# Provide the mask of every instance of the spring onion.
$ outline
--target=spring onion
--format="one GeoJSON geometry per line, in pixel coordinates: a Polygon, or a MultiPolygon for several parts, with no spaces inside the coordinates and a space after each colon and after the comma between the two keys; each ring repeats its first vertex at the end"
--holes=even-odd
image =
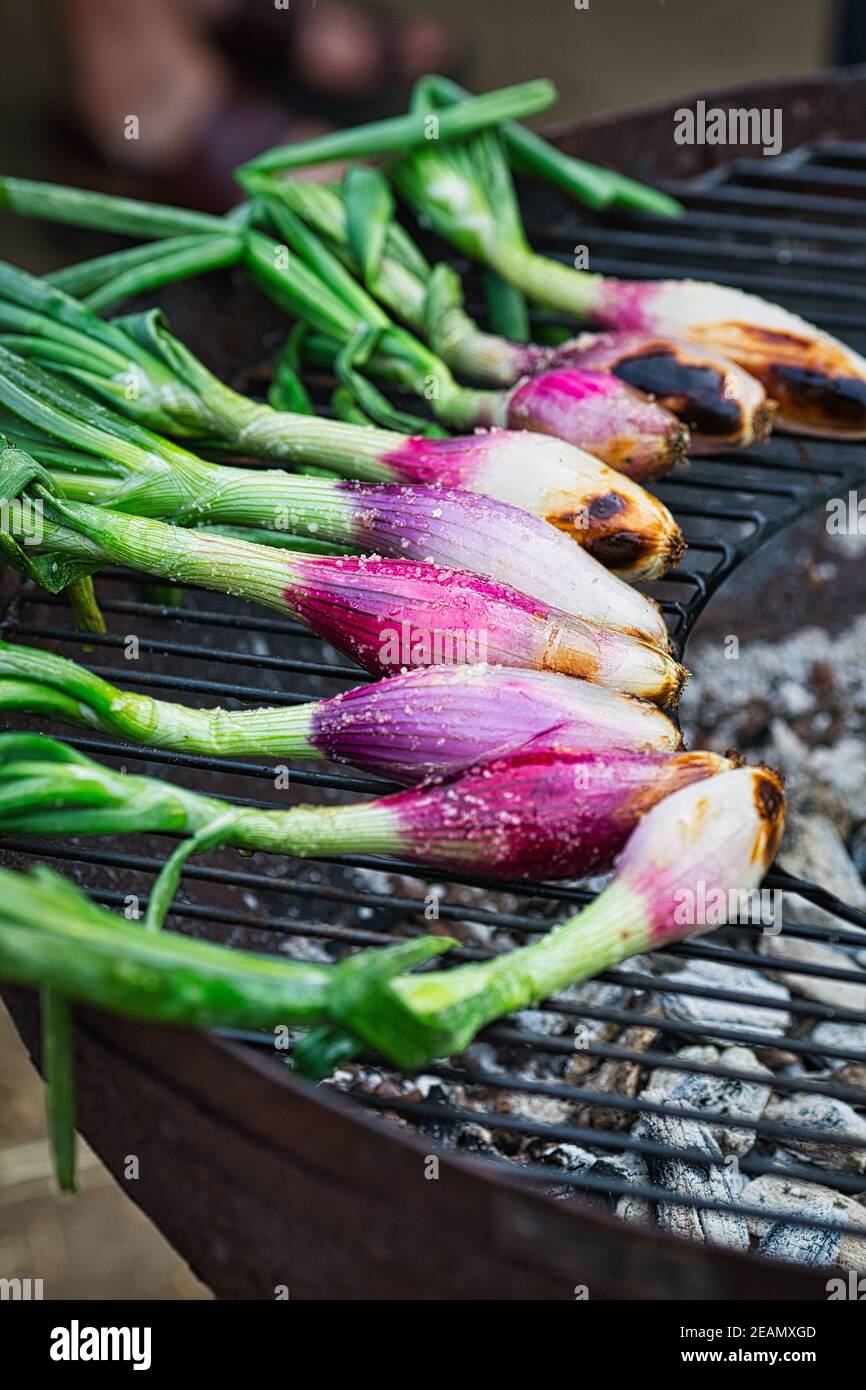
{"type": "MultiPolygon", "coordinates": [[[[337,473],[369,481],[443,484],[491,496],[551,521],[611,569],[628,579],[657,577],[680,557],[682,535],[666,508],[642,488],[563,442],[513,431],[493,431],[456,440],[426,439],[279,411],[241,396],[221,383],[170,332],[156,312],[106,324],[61,289],[0,262],[0,342],[64,374],[150,430],[221,443],[226,450],[333,470],[337,473]]],[[[14,382],[4,382],[6,406],[33,425],[38,424],[81,448],[81,436],[53,414],[46,416],[32,399],[36,378],[23,376],[18,368],[14,382]]],[[[189,454],[160,447],[161,455],[184,476],[202,471],[189,454]]],[[[67,395],[58,406],[87,417],[87,406],[67,395]]],[[[128,431],[128,442],[152,452],[154,440],[128,431]]],[[[100,418],[114,434],[122,431],[122,422],[103,414],[100,418]]],[[[42,378],[42,393],[57,402],[57,386],[42,378]]],[[[118,462],[103,434],[97,445],[118,462]]]]}
{"type": "Polygon", "coordinates": [[[694,781],[711,778],[733,764],[715,753],[573,749],[548,740],[540,749],[530,744],[440,779],[370,801],[346,806],[297,806],[288,810],[239,806],[155,779],[116,772],[41,734],[0,734],[0,830],[13,834],[66,835],[161,832],[187,838],[187,849],[220,845],[304,857],[362,854],[407,857],[429,868],[479,874],[491,879],[563,879],[604,872],[612,864],[634,826],[653,804],[694,781]]]}
{"type": "Polygon", "coordinates": [[[511,505],[465,491],[420,485],[375,485],[292,476],[277,470],[252,471],[208,462],[98,405],[32,363],[25,363],[0,346],[0,403],[31,425],[6,424],[7,437],[45,464],[64,496],[142,515],[166,518],[187,525],[214,527],[296,549],[298,536],[346,550],[432,562],[481,574],[586,620],[625,631],[668,647],[667,631],[659,609],[543,520],[511,505]],[[43,438],[33,426],[43,426],[52,437],[43,438]],[[93,454],[68,447],[80,445],[93,454]]]}
{"type": "Polygon", "coordinates": [[[625,748],[640,751],[678,751],[682,739],[674,723],[653,704],[550,672],[518,671],[486,665],[433,666],[365,684],[328,699],[295,705],[236,710],[191,708],[118,687],[67,658],[33,648],[0,642],[0,710],[35,713],[53,720],[96,729],[157,748],[222,757],[246,755],[335,760],[408,783],[444,775],[527,741],[539,748],[550,742],[583,749],[625,748]]]}
{"type": "Polygon", "coordinates": [[[422,220],[466,254],[485,263],[534,302],[586,320],[605,329],[682,337],[730,358],[759,381],[778,406],[778,425],[807,434],[847,438],[866,438],[866,360],[834,338],[781,307],[731,287],[691,280],[623,281],[579,269],[531,251],[522,228],[515,231],[511,217],[503,222],[498,215],[499,181],[490,180],[484,156],[491,137],[483,136],[410,151],[391,166],[390,173],[400,192],[422,220]]]}
{"type": "MultiPolygon", "coordinates": [[[[322,312],[321,300],[311,303],[309,294],[293,301],[293,308],[328,337],[347,344],[367,326],[381,334],[382,350],[366,362],[376,374],[394,378],[429,403],[436,420],[459,429],[493,425],[555,435],[641,482],[667,472],[688,450],[688,430],[675,416],[609,372],[573,370],[547,371],[517,384],[512,391],[479,391],[458,385],[449,368],[457,335],[452,315],[460,284],[448,266],[437,267],[427,286],[401,263],[392,262],[390,301],[404,306],[397,316],[416,321],[440,356],[392,325],[377,302],[351,276],[340,258],[310,224],[297,215],[285,197],[271,191],[271,179],[255,178],[251,187],[262,196],[277,230],[320,278],[322,283],[344,299],[342,316],[322,312]],[[416,290],[417,312],[407,313],[406,281],[416,290]]],[[[260,269],[263,284],[278,285],[277,295],[288,304],[291,285],[304,271],[289,259],[270,280],[260,269]]],[[[381,251],[360,246],[356,258],[369,276],[381,262],[381,251]]],[[[346,214],[346,242],[351,239],[356,215],[352,196],[346,214]]],[[[475,330],[471,346],[460,346],[457,368],[479,341],[475,330]]],[[[368,196],[364,185],[360,212],[367,213],[368,196]]],[[[383,248],[387,232],[378,214],[383,248]]],[[[467,328],[464,315],[458,328],[467,328]]]]}
{"type": "MultiPolygon", "coordinates": [[[[465,310],[459,276],[445,263],[432,268],[393,217],[393,204],[380,198],[370,212],[371,189],[386,184],[380,173],[357,165],[348,171],[341,186],[272,179],[264,186],[310,224],[388,310],[423,338],[459,376],[487,384],[507,386],[550,369],[567,369],[576,383],[595,372],[597,390],[614,374],[631,387],[650,396],[690,428],[692,452],[721,447],[745,447],[767,434],[771,413],[761,384],[725,357],[687,342],[638,333],[587,335],[552,349],[527,342],[528,333],[519,342],[481,330],[465,310]],[[376,256],[364,255],[352,230],[362,216],[380,220],[376,256]]],[[[615,466],[630,452],[623,438],[631,397],[618,403],[626,410],[615,426],[608,414],[593,421],[589,412],[581,420],[584,448],[615,466]]],[[[525,390],[511,401],[511,423],[520,423],[520,408],[532,408],[525,390]]],[[[653,459],[645,457],[636,465],[653,467],[653,459]]]]}
{"type": "MultiPolygon", "coordinates": [[[[736,769],[683,788],[656,804],[639,823],[620,856],[612,882],[589,906],[533,944],[480,963],[387,983],[375,1000],[367,993],[364,1010],[354,1007],[351,994],[346,995],[344,1023],[349,1035],[325,1035],[330,1048],[340,1045],[345,1056],[352,1036],[368,1046],[384,1049],[402,1066],[413,1067],[463,1051],[482,1027],[511,1011],[533,1005],[559,990],[611,968],[631,955],[661,948],[702,933],[725,920],[736,919],[739,903],[758,886],[774,857],[784,826],[784,795],[779,777],[767,767],[736,769]],[[711,915],[700,909],[702,903],[713,903],[711,915]]],[[[316,1032],[296,1053],[299,1068],[311,1075],[322,1075],[321,1033],[316,1032]]]]}
{"type": "MultiPolygon", "coordinates": [[[[0,452],[0,496],[9,501],[28,489],[41,504],[41,537],[37,546],[21,546],[7,529],[0,529],[3,556],[15,567],[53,592],[109,563],[120,563],[175,583],[190,584],[243,597],[298,619],[375,674],[392,674],[400,668],[487,660],[508,666],[559,671],[665,704],[676,703],[686,673],[661,649],[623,633],[584,622],[510,588],[470,573],[419,562],[359,556],[305,555],[62,499],[45,469],[23,451],[8,448],[0,452]]],[[[14,522],[14,512],[6,509],[5,523],[14,522]]]]}
{"type": "Polygon", "coordinates": [[[561,438],[580,448],[599,447],[621,471],[637,477],[655,477],[667,471],[688,449],[688,432],[682,422],[611,375],[560,372],[544,374],[517,388],[517,392],[482,390],[459,385],[446,362],[406,329],[398,327],[319,236],[279,198],[265,194],[263,198],[280,243],[252,231],[247,240],[247,264],[252,274],[277,301],[319,334],[309,344],[350,389],[366,389],[359,403],[386,425],[394,419],[394,409],[372,395],[363,370],[410,391],[428,404],[437,422],[459,430],[481,427],[525,427],[561,438]]]}

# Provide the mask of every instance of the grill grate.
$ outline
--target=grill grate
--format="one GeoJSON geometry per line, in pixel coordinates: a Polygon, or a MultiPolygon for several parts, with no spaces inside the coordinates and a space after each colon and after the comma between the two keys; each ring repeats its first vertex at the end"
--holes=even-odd
{"type": "MultiPolygon", "coordinates": [[[[508,1168],[566,1198],[640,1202],[766,1219],[767,1208],[667,1187],[656,1169],[625,1170],[622,1159],[691,1161],[704,1171],[725,1168],[726,1156],[655,1140],[630,1122],[652,1116],[731,1127],[730,1115],[600,1086],[597,1070],[573,1073],[576,1027],[594,1029],[579,1056],[605,1066],[754,1084],[756,1073],[732,1060],[683,1057],[676,1049],[709,1039],[721,1045],[785,1051],[787,1060],[772,1076],[772,1089],[866,1106],[866,1089],[831,1074],[836,1068],[865,1060],[857,1047],[812,1042],[795,1031],[808,1020],[866,1025],[866,1013],[775,992],[753,929],[729,927],[671,950],[648,966],[636,961],[600,975],[594,993],[559,998],[489,1029],[462,1060],[429,1066],[421,1078],[404,1077],[364,1061],[338,1082],[352,1100],[418,1128],[433,1141],[459,1146],[470,1160],[508,1168]],[[703,1000],[790,1017],[795,1035],[781,1037],[763,1024],[688,1019],[659,1010],[661,997],[703,1000]],[[762,992],[705,985],[677,968],[697,964],[737,965],[762,974],[762,992]],[[578,1156],[582,1148],[601,1156],[588,1170],[578,1156]],[[648,1047],[635,1045],[640,1029],[652,1034],[648,1047]]],[[[689,213],[677,224],[590,221],[548,191],[527,190],[528,225],[532,242],[551,255],[585,241],[595,270],[631,276],[710,278],[756,291],[840,334],[866,352],[866,290],[849,282],[866,261],[866,145],[828,142],[769,163],[744,159],[686,185],[670,185],[689,213]]],[[[439,918],[462,937],[454,960],[474,960],[539,933],[592,896],[580,886],[497,884],[457,875],[430,877],[410,864],[357,857],[330,861],[244,860],[220,850],[187,866],[170,924],[178,930],[312,959],[336,959],[345,949],[384,943],[426,928],[423,896],[434,886],[439,891],[439,918]]],[[[189,589],[182,608],[161,606],[137,577],[111,570],[100,580],[100,598],[111,632],[83,640],[70,626],[65,602],[22,584],[1,622],[5,639],[42,644],[85,661],[101,674],[165,697],[212,704],[294,703],[330,694],[366,677],[297,625],[189,589]],[[139,638],[139,664],[123,660],[124,639],[132,631],[139,638]]],[[[689,549],[682,569],[655,587],[680,654],[702,608],[741,561],[806,510],[864,480],[861,446],[778,436],[746,455],[696,461],[656,489],[684,527],[689,549]]],[[[272,790],[273,768],[265,764],[185,756],[57,731],[77,747],[138,771],[161,772],[243,803],[269,805],[379,793],[393,786],[379,779],[301,766],[292,769],[290,800],[272,790]]],[[[130,893],[143,899],[165,855],[165,841],[153,835],[133,842],[5,842],[14,864],[37,855],[71,874],[100,902],[121,909],[130,893]]],[[[743,1174],[815,1182],[842,1195],[863,1193],[866,1179],[844,1160],[863,1146],[855,1138],[833,1136],[835,1157],[816,1149],[812,1161],[779,1159],[775,1144],[823,1143],[827,1135],[809,1125],[743,1117],[735,1126],[756,1136],[738,1163],[743,1174]]],[[[849,952],[850,967],[774,959],[774,971],[862,985],[866,978],[854,955],[863,949],[866,914],[775,868],[766,883],[836,913],[848,926],[796,922],[784,929],[790,939],[833,944],[849,952]]],[[[785,1224],[866,1236],[866,1206],[861,1223],[833,1212],[790,1211],[785,1224]]],[[[251,1047],[272,1049],[272,1039],[232,1034],[251,1047]]]]}

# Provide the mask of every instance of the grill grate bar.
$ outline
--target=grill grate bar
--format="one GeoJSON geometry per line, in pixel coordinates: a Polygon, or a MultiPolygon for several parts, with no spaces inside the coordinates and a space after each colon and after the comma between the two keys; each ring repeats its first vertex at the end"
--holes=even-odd
{"type": "MultiPolygon", "coordinates": [[[[697,1109],[668,1101],[656,1102],[614,1091],[605,1091],[568,1084],[535,1081],[482,1070],[475,1072],[439,1063],[425,1067],[425,1074],[469,1087],[497,1090],[502,1088],[504,1079],[509,1090],[530,1095],[541,1095],[571,1103],[633,1112],[675,1116],[682,1119],[690,1119],[712,1126],[734,1127],[784,1141],[795,1138],[807,1142],[823,1142],[827,1136],[821,1131],[804,1126],[779,1124],[736,1112],[697,1109]]],[[[846,1147],[858,1148],[857,1140],[846,1138],[846,1147]]],[[[866,1092],[859,1092],[865,1101],[866,1092]]]]}
{"type": "MultiPolygon", "coordinates": [[[[60,859],[76,859],[96,865],[124,867],[144,873],[159,871],[163,860],[151,857],[90,850],[79,845],[68,850],[47,840],[8,838],[4,843],[20,852],[38,854],[60,859]]],[[[488,922],[532,935],[542,933],[547,923],[539,924],[538,914],[524,915],[481,909],[471,906],[440,903],[439,912],[452,920],[488,922]]],[[[192,864],[184,866],[184,877],[219,882],[238,887],[253,887],[291,893],[295,888],[282,880],[242,871],[219,869],[192,864]]],[[[686,942],[670,948],[668,953],[682,957],[733,963],[766,968],[768,960],[753,952],[716,947],[704,940],[698,945],[686,942]]],[[[496,884],[499,891],[580,906],[593,898],[590,890],[570,889],[562,884],[496,884]]],[[[432,872],[407,862],[372,856],[342,856],[326,861],[352,868],[383,870],[419,877],[428,882],[432,872]]],[[[402,913],[423,914],[423,901],[409,897],[396,898],[391,894],[366,893],[363,902],[389,909],[396,903],[402,913]]],[[[436,881],[458,885],[491,887],[490,882],[436,870],[436,881]]],[[[838,931],[817,927],[799,928],[798,934],[814,940],[841,943],[838,931]]],[[[805,974],[820,973],[829,967],[814,967],[802,962],[782,961],[773,967],[805,974]]],[[[719,938],[730,929],[720,927],[713,935],[719,938]]],[[[863,944],[859,937],[848,938],[855,947],[863,944]]],[[[319,891],[324,895],[328,890],[323,886],[319,891]]]]}
{"type": "MultiPolygon", "coordinates": [[[[590,1144],[619,1153],[630,1153],[648,1157],[673,1159],[699,1167],[724,1168],[728,1160],[724,1154],[717,1156],[689,1148],[680,1148],[608,1130],[587,1129],[578,1125],[549,1124],[524,1118],[442,1104],[351,1092],[352,1098],[364,1107],[391,1112],[417,1121],[417,1117],[443,1125],[474,1124],[524,1136],[571,1144],[590,1144]]],[[[814,1181],[817,1173],[804,1164],[778,1165],[756,1156],[744,1155],[738,1161],[741,1171],[754,1176],[775,1176],[795,1180],[814,1181]]],[[[863,1190],[863,1176],[820,1169],[821,1183],[840,1192],[856,1194],[863,1190]]],[[[678,1194],[668,1194],[664,1200],[678,1202],[678,1194]]],[[[729,1210],[737,1211],[736,1203],[732,1203],[729,1210]]]]}

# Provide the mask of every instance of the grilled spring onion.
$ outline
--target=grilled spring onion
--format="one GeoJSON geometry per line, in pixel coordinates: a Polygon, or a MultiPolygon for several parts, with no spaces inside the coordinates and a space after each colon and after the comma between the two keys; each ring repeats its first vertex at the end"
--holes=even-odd
{"type": "MultiPolygon", "coordinates": [[[[611,569],[627,579],[658,577],[681,556],[682,536],[666,507],[639,486],[602,465],[587,454],[546,436],[499,430],[457,439],[429,439],[274,410],[224,387],[169,331],[156,311],[106,324],[63,291],[0,262],[0,342],[68,376],[140,424],[164,433],[207,440],[231,451],[304,465],[324,466],[340,474],[368,481],[444,484],[491,496],[549,520],[611,569]]],[[[6,407],[58,434],[64,421],[40,414],[31,397],[36,378],[9,378],[13,363],[3,377],[6,407]]],[[[42,389],[62,410],[100,419],[116,434],[122,429],[116,416],[99,415],[42,380],[42,389]]],[[[189,455],[162,450],[162,455],[187,477],[197,467],[189,455]]],[[[150,450],[154,441],[127,430],[128,441],[150,450]]],[[[81,433],[71,434],[67,424],[59,438],[83,448],[81,433]]]]}
{"type": "Polygon", "coordinates": [[[463,1051],[483,1027],[515,1009],[526,1008],[562,989],[611,968],[631,955],[665,947],[706,931],[725,920],[736,920],[744,898],[758,886],[774,857],[784,826],[784,796],[779,776],[765,767],[736,769],[683,788],[655,805],[639,823],[621,854],[611,884],[586,908],[533,944],[480,963],[387,982],[376,998],[369,994],[360,1009],[347,997],[345,1030],[317,1029],[295,1051],[296,1066],[310,1076],[320,1076],[332,1068],[329,1059],[370,1045],[386,1052],[402,1066],[413,1067],[463,1051]],[[702,911],[701,904],[713,904],[712,915],[702,911]]]}
{"type": "Polygon", "coordinates": [[[391,424],[395,411],[367,378],[364,371],[405,389],[427,402],[437,421],[455,429],[494,426],[530,426],[533,431],[562,438],[578,447],[610,435],[609,453],[621,471],[639,477],[659,476],[688,451],[688,431],[679,420],[609,374],[545,373],[513,391],[487,391],[461,386],[441,357],[406,330],[397,326],[316,233],[278,198],[265,194],[262,199],[280,242],[274,242],[256,231],[248,233],[247,268],[277,302],[315,331],[305,343],[307,353],[330,364],[345,386],[357,394],[360,405],[380,423],[391,424]]]}
{"type": "Polygon", "coordinates": [[[60,380],[0,348],[0,403],[55,436],[46,438],[12,420],[6,427],[8,439],[29,451],[46,466],[65,497],[196,526],[224,528],[291,549],[336,548],[431,562],[472,571],[506,584],[574,615],[668,647],[667,631],[659,609],[538,517],[483,495],[421,485],[375,485],[297,477],[273,469],[254,472],[205,461],[89,400],[60,380]]]}
{"type": "Polygon", "coordinates": [[[778,426],[820,436],[866,438],[866,360],[843,344],[784,308],[733,288],[698,281],[625,281],[591,273],[532,252],[518,216],[501,217],[502,183],[497,137],[487,132],[465,141],[435,144],[407,153],[389,168],[397,189],[424,222],[472,258],[481,261],[534,302],[586,320],[605,329],[683,337],[699,346],[724,354],[759,381],[778,406],[778,426]]]}
{"type": "Polygon", "coordinates": [[[682,738],[673,722],[653,704],[549,672],[517,671],[488,665],[434,666],[365,684],[328,699],[295,705],[236,710],[191,708],[120,688],[64,657],[29,647],[0,642],[0,710],[39,714],[51,720],[92,728],[157,748],[223,757],[245,755],[336,760],[409,783],[444,775],[531,740],[537,749],[553,743],[583,749],[623,748],[638,751],[678,751],[682,738]]]}
{"type": "MultiPolygon", "coordinates": [[[[515,385],[523,377],[562,368],[572,372],[613,373],[630,386],[651,396],[689,427],[692,452],[746,446],[767,436],[773,412],[759,382],[722,355],[686,342],[642,333],[590,335],[551,348],[483,332],[465,310],[460,277],[445,263],[432,267],[393,215],[393,204],[383,175],[365,166],[352,166],[340,186],[269,177],[257,186],[267,188],[308,222],[388,310],[426,340],[457,374],[472,381],[501,386],[515,385]]],[[[619,445],[609,418],[595,437],[585,436],[583,445],[606,462],[616,464],[619,445]]],[[[532,406],[532,387],[512,399],[513,418],[532,406]]]]}
{"type": "Polygon", "coordinates": [[[304,857],[362,854],[409,858],[432,869],[476,874],[491,879],[568,879],[608,870],[636,824],[652,805],[678,789],[732,768],[732,761],[714,753],[575,749],[545,739],[542,748],[528,744],[449,776],[364,803],[342,806],[298,806],[289,810],[242,807],[155,779],[114,772],[44,734],[0,734],[0,830],[15,834],[78,835],[161,832],[185,838],[166,868],[167,882],[173,886],[188,855],[218,845],[304,857]]]}
{"type": "MultiPolygon", "coordinates": [[[[676,702],[685,674],[679,665],[657,647],[622,633],[584,622],[517,591],[474,574],[425,563],[360,556],[309,556],[58,498],[51,476],[28,454],[8,448],[0,453],[0,496],[7,501],[31,493],[41,507],[38,545],[19,545],[11,531],[0,530],[3,556],[15,567],[54,593],[108,563],[125,564],[154,576],[247,598],[300,620],[375,674],[391,674],[404,667],[486,660],[508,666],[559,671],[665,704],[676,702]]],[[[14,523],[15,509],[6,508],[6,523],[14,523]]]]}

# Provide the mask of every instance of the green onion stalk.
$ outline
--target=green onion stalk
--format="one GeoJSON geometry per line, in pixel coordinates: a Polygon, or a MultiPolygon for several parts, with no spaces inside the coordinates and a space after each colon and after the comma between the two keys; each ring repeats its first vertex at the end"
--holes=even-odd
{"type": "MultiPolygon", "coordinates": [[[[562,370],[543,372],[509,390],[481,390],[460,385],[445,360],[409,331],[396,325],[320,236],[279,197],[269,193],[259,175],[249,175],[280,241],[275,243],[257,231],[247,233],[247,263],[252,274],[274,299],[313,330],[303,344],[307,354],[332,366],[343,385],[357,396],[359,406],[380,423],[418,426],[418,420],[394,411],[367,373],[406,390],[427,403],[438,423],[460,430],[482,427],[525,428],[562,439],[583,450],[591,444],[626,474],[638,479],[659,476],[688,450],[689,432],[679,419],[611,374],[562,370]]],[[[370,217],[367,228],[372,237],[376,222],[370,217]]]]}
{"type": "MultiPolygon", "coordinates": [[[[7,437],[42,462],[65,497],[194,526],[211,528],[293,550],[363,552],[437,563],[482,574],[589,621],[638,635],[667,649],[668,635],[660,610],[543,520],[509,504],[461,489],[432,488],[423,484],[365,484],[297,476],[273,469],[256,471],[209,462],[85,396],[63,380],[0,346],[0,404],[17,417],[5,425],[7,437]]],[[[21,335],[5,335],[5,341],[34,350],[50,361],[57,341],[47,335],[55,320],[46,318],[44,334],[23,344],[21,335]]]]}
{"type": "MultiPolygon", "coordinates": [[[[341,132],[336,132],[287,146],[275,147],[252,159],[243,168],[247,170],[293,169],[395,151],[402,151],[422,146],[431,139],[432,126],[423,111],[414,111],[341,132]]],[[[435,138],[445,140],[456,139],[500,124],[504,121],[532,116],[550,107],[556,99],[556,89],[547,79],[538,79],[461,100],[439,116],[435,128],[435,138]]]]}
{"type": "Polygon", "coordinates": [[[457,944],[445,937],[429,936],[351,955],[336,965],[317,965],[237,949],[135,925],[94,904],[76,885],[40,865],[25,875],[0,868],[0,979],[41,989],[42,1004],[42,1065],[47,1085],[46,1104],[58,1187],[67,1193],[75,1189],[75,1116],[72,1002],[79,1002],[137,1019],[172,1025],[271,1032],[282,1028],[332,1028],[345,1016],[348,994],[358,993],[354,1024],[360,1027],[365,983],[375,997],[383,978],[418,965],[457,944]]]}
{"type": "Polygon", "coordinates": [[[498,137],[489,131],[460,141],[429,141],[427,147],[411,150],[391,164],[388,171],[399,192],[422,222],[473,259],[481,262],[534,303],[566,313],[606,330],[678,337],[731,359],[738,367],[758,380],[777,407],[779,427],[821,437],[866,438],[866,361],[846,345],[786,309],[735,288],[691,280],[629,281],[606,277],[536,253],[530,247],[512,196],[507,216],[502,216],[505,180],[498,137]]]}
{"type": "MultiPolygon", "coordinates": [[[[676,218],[683,214],[684,207],[670,195],[613,170],[594,165],[570,155],[513,119],[502,122],[499,130],[512,167],[519,173],[553,184],[572,197],[597,211],[613,207],[647,215],[676,218]]],[[[412,109],[416,112],[451,106],[464,101],[472,95],[452,79],[435,74],[427,74],[416,83],[412,96],[412,109]]]]}
{"type": "Polygon", "coordinates": [[[365,1013],[363,1031],[352,1025],[347,1007],[346,1027],[335,1031],[330,1025],[315,1030],[295,1049],[296,1068],[315,1078],[328,1073],[333,1055],[344,1059],[364,1047],[384,1051],[403,1067],[420,1067],[434,1058],[446,1058],[465,1049],[483,1027],[510,1012],[533,1005],[563,989],[613,967],[626,958],[693,937],[727,921],[748,920],[752,895],[772,862],[784,829],[784,796],[779,776],[766,767],[741,767],[686,787],[658,802],[639,823],[620,855],[610,884],[588,907],[532,944],[479,963],[392,980],[382,985],[377,1004],[365,1013]]]}
{"type": "Polygon", "coordinates": [[[67,658],[35,648],[0,642],[0,709],[105,732],[151,747],[221,757],[245,755],[339,761],[409,784],[445,775],[530,741],[538,748],[549,742],[585,749],[626,748],[637,750],[679,751],[682,737],[672,720],[653,704],[550,672],[517,670],[484,664],[436,665],[364,684],[324,700],[241,710],[192,708],[121,688],[67,658]]]}
{"type": "Polygon", "coordinates": [[[676,703],[686,672],[660,647],[624,632],[585,622],[509,587],[464,570],[450,570],[436,564],[375,556],[304,554],[242,540],[207,528],[192,529],[59,497],[56,482],[40,463],[19,449],[0,450],[0,498],[7,502],[0,537],[0,555],[18,570],[53,593],[113,562],[160,578],[244,597],[299,620],[376,675],[389,675],[402,668],[487,661],[512,667],[557,671],[665,704],[676,703]],[[38,503],[38,529],[22,537],[16,519],[25,499],[38,503]],[[7,504],[20,499],[20,510],[7,504]]]}

